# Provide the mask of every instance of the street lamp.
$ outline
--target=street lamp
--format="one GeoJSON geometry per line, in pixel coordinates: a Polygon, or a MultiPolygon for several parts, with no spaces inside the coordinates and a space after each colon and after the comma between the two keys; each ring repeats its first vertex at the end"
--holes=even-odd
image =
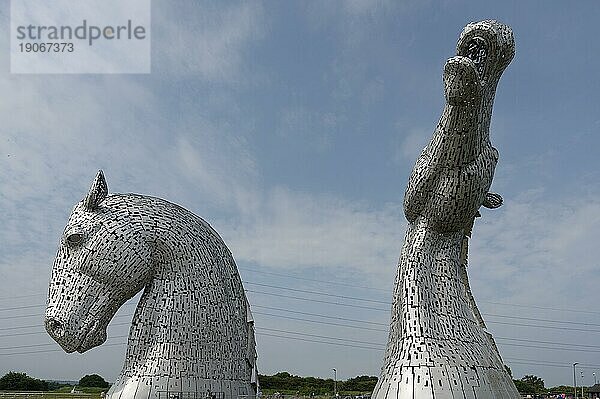
{"type": "Polygon", "coordinates": [[[596,377],[596,373],[594,371],[593,373],[594,381],[594,385],[598,384],[597,383],[596,377]]]}
{"type": "Polygon", "coordinates": [[[582,370],[581,373],[581,377],[582,381],[581,386],[582,384],[581,389],[581,395],[582,399],[584,398],[584,374],[582,370]]]}
{"type": "Polygon", "coordinates": [[[337,397],[338,395],[337,392],[337,371],[334,367],[333,369],[334,375],[334,397],[338,398],[337,397]]]}
{"type": "Polygon", "coordinates": [[[574,398],[577,399],[577,393],[576,376],[576,366],[578,363],[576,362],[574,363],[573,364],[573,373],[574,391],[574,398]]]}

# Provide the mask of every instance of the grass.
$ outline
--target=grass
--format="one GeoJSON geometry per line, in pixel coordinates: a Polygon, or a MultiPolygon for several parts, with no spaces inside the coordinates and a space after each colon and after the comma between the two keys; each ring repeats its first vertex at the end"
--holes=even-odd
{"type": "Polygon", "coordinates": [[[10,391],[0,392],[0,399],[100,399],[100,393],[91,393],[71,394],[70,389],[65,392],[53,391],[39,392],[14,392],[10,391]]]}
{"type": "MultiPolygon", "coordinates": [[[[83,393],[93,394],[97,394],[99,396],[101,392],[107,392],[109,388],[87,387],[81,387],[77,386],[75,390],[80,391],[83,393]]],[[[49,392],[53,393],[70,393],[72,389],[72,386],[65,386],[49,392]]]]}

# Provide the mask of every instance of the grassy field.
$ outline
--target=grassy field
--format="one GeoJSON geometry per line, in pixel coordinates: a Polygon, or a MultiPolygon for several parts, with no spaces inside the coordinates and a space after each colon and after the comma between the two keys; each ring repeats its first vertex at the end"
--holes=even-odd
{"type": "MultiPolygon", "coordinates": [[[[107,392],[109,388],[87,387],[81,387],[77,386],[76,390],[86,394],[93,394],[99,396],[101,392],[107,392]]],[[[66,386],[53,391],[50,391],[50,393],[70,393],[72,389],[72,387],[70,386],[66,386]]]]}
{"type": "Polygon", "coordinates": [[[101,395],[101,392],[106,392],[109,388],[77,388],[82,393],[71,393],[72,387],[64,387],[54,391],[40,392],[24,392],[0,391],[0,399],[100,399],[101,395]]]}
{"type": "MultiPolygon", "coordinates": [[[[262,389],[263,396],[271,398],[276,397],[276,392],[286,397],[310,398],[319,399],[331,399],[333,395],[331,394],[316,395],[304,394],[294,390],[286,390],[266,389],[262,389]]],[[[366,395],[370,396],[372,392],[370,391],[366,392],[352,391],[340,391],[338,394],[340,399],[348,397],[364,396],[366,395]]]]}

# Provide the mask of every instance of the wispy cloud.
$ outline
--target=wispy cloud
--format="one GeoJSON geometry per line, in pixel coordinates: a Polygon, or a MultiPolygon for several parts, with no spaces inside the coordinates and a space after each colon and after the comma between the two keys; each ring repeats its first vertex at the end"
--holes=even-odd
{"type": "Polygon", "coordinates": [[[205,80],[218,83],[231,82],[241,83],[248,78],[243,76],[243,61],[249,44],[263,37],[266,22],[263,17],[263,11],[260,3],[245,3],[226,6],[204,3],[200,7],[195,1],[179,2],[177,7],[173,7],[167,2],[155,2],[156,8],[152,11],[155,18],[153,40],[155,44],[154,63],[157,72],[181,77],[193,75],[205,80]]]}
{"type": "Polygon", "coordinates": [[[304,194],[280,188],[271,191],[267,194],[259,213],[251,223],[233,227],[228,234],[228,238],[238,260],[274,269],[298,271],[307,268],[335,269],[347,274],[355,274],[378,283],[383,282],[397,261],[404,224],[402,209],[398,206],[390,205],[382,209],[372,209],[366,204],[357,203],[330,196],[304,194]]]}
{"type": "Polygon", "coordinates": [[[394,139],[393,145],[395,149],[394,156],[393,158],[396,163],[402,165],[412,165],[427,144],[431,137],[432,133],[429,129],[419,128],[414,127],[406,129],[401,124],[397,124],[396,129],[398,132],[394,139]]]}
{"type": "Polygon", "coordinates": [[[565,198],[554,200],[541,189],[522,193],[515,198],[505,198],[506,204],[497,211],[482,211],[483,217],[476,222],[471,249],[472,272],[477,276],[476,281],[477,290],[484,299],[497,299],[517,303],[528,302],[563,307],[565,302],[585,308],[585,304],[580,302],[582,293],[592,288],[588,280],[598,269],[597,259],[593,254],[600,231],[600,204],[597,195],[575,193],[565,198]]]}

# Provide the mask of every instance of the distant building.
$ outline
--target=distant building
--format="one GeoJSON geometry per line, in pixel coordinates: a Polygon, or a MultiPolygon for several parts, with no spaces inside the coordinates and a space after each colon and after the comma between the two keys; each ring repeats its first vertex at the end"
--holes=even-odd
{"type": "Polygon", "coordinates": [[[600,398],[600,384],[596,384],[591,387],[587,389],[588,397],[589,398],[600,398]]]}

